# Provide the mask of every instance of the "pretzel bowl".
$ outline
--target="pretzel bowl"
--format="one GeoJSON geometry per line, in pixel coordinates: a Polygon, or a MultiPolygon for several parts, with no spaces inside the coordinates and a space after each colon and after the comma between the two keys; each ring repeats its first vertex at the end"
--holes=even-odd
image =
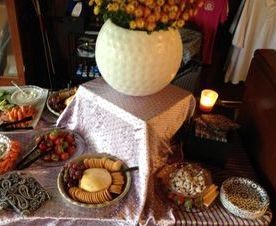
{"type": "Polygon", "coordinates": [[[101,208],[118,203],[129,191],[131,180],[130,172],[123,172],[124,169],[128,168],[127,165],[117,158],[113,156],[102,154],[89,154],[85,155],[81,155],[65,165],[58,175],[57,182],[58,189],[63,198],[70,203],[77,206],[88,208],[101,208]]]}

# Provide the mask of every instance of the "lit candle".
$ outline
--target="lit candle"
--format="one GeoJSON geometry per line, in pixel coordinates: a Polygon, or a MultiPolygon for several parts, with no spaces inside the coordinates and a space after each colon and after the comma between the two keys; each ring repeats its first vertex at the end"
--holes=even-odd
{"type": "Polygon", "coordinates": [[[200,99],[200,103],[199,107],[201,111],[206,112],[210,112],[215,104],[216,101],[218,97],[218,93],[214,91],[209,89],[204,89],[206,90],[202,90],[200,99]]]}

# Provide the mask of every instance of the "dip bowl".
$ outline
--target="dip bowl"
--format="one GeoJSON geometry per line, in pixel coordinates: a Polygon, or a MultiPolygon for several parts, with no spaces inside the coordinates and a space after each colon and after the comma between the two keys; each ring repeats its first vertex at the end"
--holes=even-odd
{"type": "Polygon", "coordinates": [[[39,87],[35,86],[25,86],[20,88],[24,91],[23,92],[20,90],[16,90],[11,96],[11,100],[14,104],[19,105],[34,105],[39,102],[39,101],[41,98],[43,93],[43,89],[39,87]]]}

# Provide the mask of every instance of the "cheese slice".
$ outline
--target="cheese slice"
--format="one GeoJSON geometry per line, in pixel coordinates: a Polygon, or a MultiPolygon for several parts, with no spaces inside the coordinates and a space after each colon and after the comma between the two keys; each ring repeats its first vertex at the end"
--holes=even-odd
{"type": "Polygon", "coordinates": [[[91,168],[86,170],[85,170],[79,184],[79,187],[89,192],[96,192],[105,189],[109,188],[112,182],[112,178],[110,174],[106,169],[100,168],[91,168]]]}
{"type": "Polygon", "coordinates": [[[67,98],[66,98],[65,102],[64,102],[67,107],[72,101],[75,96],[76,95],[73,95],[71,96],[67,98]]]}
{"type": "Polygon", "coordinates": [[[205,193],[205,195],[207,195],[211,193],[216,190],[217,190],[217,188],[219,187],[214,184],[212,184],[212,186],[211,184],[205,193]]]}
{"type": "Polygon", "coordinates": [[[218,195],[220,193],[216,190],[214,190],[210,193],[207,193],[203,198],[203,204],[207,207],[211,206],[210,205],[215,199],[218,195]]]}

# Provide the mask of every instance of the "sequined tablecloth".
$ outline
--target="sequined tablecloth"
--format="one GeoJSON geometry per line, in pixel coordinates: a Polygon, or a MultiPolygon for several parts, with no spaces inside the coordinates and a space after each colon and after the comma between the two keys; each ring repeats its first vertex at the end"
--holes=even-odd
{"type": "MultiPolygon", "coordinates": [[[[129,166],[139,166],[139,171],[134,174],[134,179],[129,193],[122,203],[117,216],[123,221],[127,221],[129,225],[135,225],[139,222],[146,225],[146,219],[161,215],[174,223],[174,216],[164,207],[161,214],[158,208],[149,210],[155,213],[148,215],[144,209],[147,197],[150,197],[153,191],[153,181],[151,177],[156,170],[165,164],[170,152],[170,140],[185,120],[193,114],[195,107],[195,99],[191,93],[172,85],[169,85],[159,92],[153,95],[142,97],[137,97],[127,96],[119,93],[114,90],[101,79],[97,79],[80,86],[73,102],[63,113],[58,120],[58,126],[65,126],[78,132],[84,137],[87,142],[89,152],[107,153],[115,156],[123,160],[129,166]]],[[[91,216],[108,219],[114,221],[113,216],[101,216],[91,213],[91,216]]],[[[116,208],[116,206],[110,208],[116,208]]]]}
{"type": "MultiPolygon", "coordinates": [[[[85,152],[89,153],[104,152],[117,156],[122,159],[130,166],[139,165],[139,172],[132,172],[132,186],[127,196],[116,205],[99,209],[87,209],[71,205],[64,200],[59,193],[56,184],[57,176],[61,169],[61,165],[49,167],[40,162],[34,164],[23,172],[32,174],[51,195],[51,200],[47,202],[31,216],[23,217],[10,210],[0,211],[0,225],[26,225],[30,226],[45,225],[51,226],[58,225],[70,226],[81,225],[105,226],[142,225],[158,225],[162,226],[181,225],[268,225],[272,218],[272,214],[270,208],[262,218],[255,220],[247,220],[236,217],[225,210],[218,199],[207,211],[199,213],[189,213],[172,209],[160,199],[154,191],[153,176],[154,171],[163,165],[167,157],[169,149],[168,141],[185,119],[189,118],[193,113],[195,105],[194,99],[191,94],[173,86],[169,86],[161,93],[144,98],[128,97],[116,93],[100,79],[95,81],[81,86],[73,103],[61,116],[58,121],[59,125],[75,129],[85,137],[88,147],[85,152]]],[[[220,185],[222,181],[231,176],[245,176],[255,180],[256,178],[248,160],[240,149],[235,149],[224,170],[214,167],[209,169],[216,184],[220,185]]],[[[56,119],[45,110],[37,130],[20,133],[19,132],[7,135],[12,139],[17,139],[22,143],[23,153],[30,149],[34,136],[44,127],[53,126],[56,119]]]]}

